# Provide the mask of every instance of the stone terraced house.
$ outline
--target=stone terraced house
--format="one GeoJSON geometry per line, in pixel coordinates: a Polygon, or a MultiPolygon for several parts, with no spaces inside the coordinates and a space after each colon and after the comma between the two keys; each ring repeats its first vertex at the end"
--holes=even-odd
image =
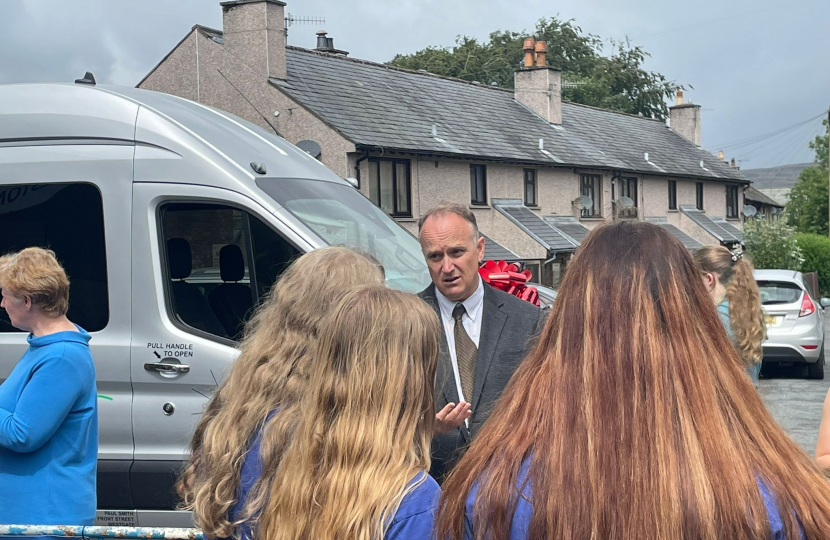
{"type": "Polygon", "coordinates": [[[682,101],[670,108],[670,127],[661,121],[561,101],[561,71],[545,65],[544,44],[528,44],[525,67],[516,71],[515,90],[400,69],[353,58],[334,48],[332,38],[318,31],[318,46],[314,51],[285,45],[285,3],[275,0],[236,0],[222,3],[223,31],[196,25],[137,86],[173,94],[224,110],[269,129],[312,154],[341,177],[355,179],[360,191],[415,235],[420,214],[443,200],[470,205],[486,238],[487,258],[523,261],[538,282],[556,283],[561,267],[593,226],[614,219],[650,221],[662,225],[691,249],[707,244],[737,245],[741,242],[741,215],[748,181],[740,171],[700,148],[700,106],[682,101]]]}

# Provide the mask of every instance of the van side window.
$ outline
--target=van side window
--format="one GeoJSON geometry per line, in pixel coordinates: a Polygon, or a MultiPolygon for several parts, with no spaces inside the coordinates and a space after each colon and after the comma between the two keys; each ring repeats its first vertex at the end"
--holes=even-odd
{"type": "MultiPolygon", "coordinates": [[[[107,274],[103,208],[101,194],[94,185],[83,183],[63,184],[28,184],[0,186],[0,255],[35,246],[53,250],[66,271],[70,281],[70,296],[68,318],[89,332],[101,330],[107,326],[109,319],[107,274]]],[[[0,332],[20,332],[10,324],[5,310],[0,310],[0,332]]]]}
{"type": "Polygon", "coordinates": [[[251,315],[254,308],[279,276],[301,252],[257,218],[242,210],[225,205],[185,203],[163,205],[161,213],[164,255],[167,276],[166,283],[171,313],[177,321],[187,326],[218,337],[236,340],[241,338],[244,325],[251,315]]]}

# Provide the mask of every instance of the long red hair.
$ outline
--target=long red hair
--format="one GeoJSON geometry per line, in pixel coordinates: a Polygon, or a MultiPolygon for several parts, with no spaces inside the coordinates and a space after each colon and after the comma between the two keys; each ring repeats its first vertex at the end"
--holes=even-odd
{"type": "Polygon", "coordinates": [[[473,488],[478,488],[470,517],[475,539],[507,539],[519,495],[517,484],[522,463],[529,460],[527,481],[532,488],[532,514],[528,539],[701,539],[768,540],[770,529],[758,481],[777,497],[788,538],[797,539],[799,521],[808,540],[830,536],[830,486],[806,453],[788,438],[766,410],[729,341],[688,251],[661,227],[645,223],[622,223],[601,227],[590,234],[568,268],[552,312],[537,345],[516,372],[488,422],[444,485],[437,526],[439,539],[463,538],[466,502],[473,488]]]}

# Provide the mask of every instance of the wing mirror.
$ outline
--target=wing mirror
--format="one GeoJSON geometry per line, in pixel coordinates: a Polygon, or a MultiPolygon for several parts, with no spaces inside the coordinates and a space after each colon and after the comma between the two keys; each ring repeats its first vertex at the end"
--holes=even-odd
{"type": "Polygon", "coordinates": [[[830,307],[830,298],[824,297],[823,296],[820,300],[820,304],[822,308],[826,308],[830,307]]]}

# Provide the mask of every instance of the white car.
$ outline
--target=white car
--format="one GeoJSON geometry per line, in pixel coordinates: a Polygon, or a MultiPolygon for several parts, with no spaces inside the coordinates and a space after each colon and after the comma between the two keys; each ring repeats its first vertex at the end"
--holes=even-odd
{"type": "Polygon", "coordinates": [[[541,308],[545,310],[552,308],[554,302],[558,294],[555,289],[536,283],[528,282],[527,286],[536,288],[539,298],[541,308]]]}
{"type": "Polygon", "coordinates": [[[754,275],[759,287],[767,325],[768,338],[763,344],[764,363],[807,363],[809,379],[823,379],[825,359],[824,350],[824,308],[830,306],[830,299],[823,298],[817,303],[808,292],[802,273],[788,270],[755,270],[754,275]]]}

